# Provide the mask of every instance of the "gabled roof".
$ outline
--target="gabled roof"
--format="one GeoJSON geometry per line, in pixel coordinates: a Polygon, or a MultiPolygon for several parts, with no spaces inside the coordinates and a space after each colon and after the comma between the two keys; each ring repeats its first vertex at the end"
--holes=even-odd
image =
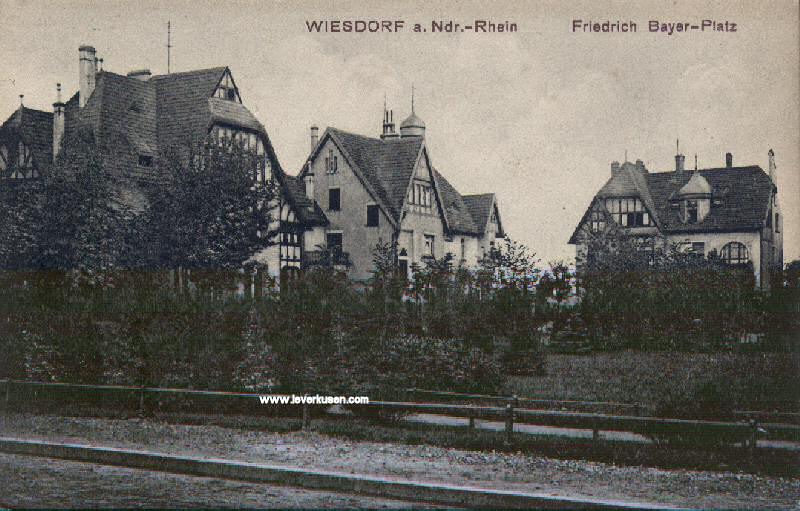
{"type": "Polygon", "coordinates": [[[210,99],[221,79],[227,71],[227,67],[217,67],[207,69],[153,76],[148,82],[155,85],[157,102],[158,134],[160,142],[166,146],[178,147],[187,142],[187,136],[199,137],[204,136],[212,118],[210,99]]]}
{"type": "MultiPolygon", "coordinates": [[[[356,172],[360,174],[377,196],[376,200],[382,202],[394,220],[399,222],[409,183],[424,141],[420,137],[381,139],[358,135],[329,127],[323,137],[330,136],[344,154],[356,168],[356,172]]],[[[317,151],[321,150],[322,144],[318,144],[317,151]]]]}
{"type": "MultiPolygon", "coordinates": [[[[328,128],[309,158],[314,158],[321,149],[326,137],[330,137],[355,168],[355,172],[363,178],[368,188],[386,208],[395,222],[399,223],[403,207],[407,197],[408,187],[419,159],[424,153],[424,141],[423,137],[373,138],[351,133],[334,128],[328,128]]],[[[494,194],[485,194],[463,197],[447,180],[443,175],[430,165],[433,180],[442,206],[445,225],[450,232],[480,236],[484,234],[494,203],[494,194]]]]}
{"type": "Polygon", "coordinates": [[[0,133],[13,134],[19,136],[32,152],[35,163],[40,166],[52,163],[52,147],[53,113],[42,111],[22,106],[18,110],[7,119],[0,127],[0,133]]]}
{"type": "MultiPolygon", "coordinates": [[[[617,196],[640,197],[646,205],[649,200],[653,207],[647,206],[662,233],[666,234],[688,232],[745,232],[757,230],[763,227],[770,203],[773,185],[768,175],[758,166],[701,169],[695,171],[648,173],[631,173],[618,180],[619,174],[613,176],[597,194],[595,199],[617,196]],[[678,198],[678,193],[693,177],[700,176],[709,184],[711,193],[710,211],[702,221],[694,224],[684,223],[680,215],[680,208],[672,206],[678,198]],[[630,175],[637,175],[644,179],[644,187],[637,178],[630,175]]],[[[580,231],[587,217],[591,205],[571,236],[569,243],[577,243],[580,231]]]]}
{"type": "Polygon", "coordinates": [[[657,225],[660,226],[659,219],[653,199],[648,186],[647,179],[648,173],[643,164],[634,164],[629,162],[625,162],[620,166],[619,170],[615,172],[598,193],[597,197],[604,198],[639,197],[657,225]]]}

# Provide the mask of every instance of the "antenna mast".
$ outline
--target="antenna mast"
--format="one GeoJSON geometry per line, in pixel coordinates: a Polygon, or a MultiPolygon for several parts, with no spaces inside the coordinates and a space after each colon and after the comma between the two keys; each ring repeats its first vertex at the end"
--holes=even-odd
{"type": "Polygon", "coordinates": [[[171,23],[172,22],[168,21],[167,26],[168,31],[167,38],[167,73],[170,74],[171,60],[171,23]]]}

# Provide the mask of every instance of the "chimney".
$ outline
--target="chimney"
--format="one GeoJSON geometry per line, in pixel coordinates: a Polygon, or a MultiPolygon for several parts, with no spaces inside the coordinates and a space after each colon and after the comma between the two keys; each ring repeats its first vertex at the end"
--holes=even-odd
{"type": "Polygon", "coordinates": [[[311,168],[311,161],[309,160],[306,164],[306,173],[304,177],[305,189],[305,193],[307,198],[309,198],[313,203],[314,199],[314,174],[311,168]]]}
{"type": "Polygon", "coordinates": [[[615,161],[611,162],[611,171],[612,175],[616,174],[620,169],[620,164],[618,161],[615,161]]]}
{"type": "Polygon", "coordinates": [[[637,159],[635,163],[637,169],[644,171],[646,171],[645,165],[641,159],[637,159]]]}
{"type": "Polygon", "coordinates": [[[769,176],[774,186],[777,186],[777,170],[774,157],[774,152],[771,148],[768,152],[768,164],[769,176]]]}
{"type": "Polygon", "coordinates": [[[310,129],[310,141],[311,151],[313,151],[317,144],[319,140],[318,127],[316,126],[311,126],[310,129]]]}
{"type": "Polygon", "coordinates": [[[148,69],[141,69],[137,70],[134,70],[128,73],[127,76],[135,79],[141,81],[148,81],[152,75],[151,71],[148,69]]]}
{"type": "Polygon", "coordinates": [[[82,109],[85,106],[95,87],[96,63],[96,51],[94,47],[87,45],[79,46],[79,105],[82,109]]]}
{"type": "Polygon", "coordinates": [[[727,152],[725,156],[726,160],[726,168],[730,169],[731,168],[733,167],[733,158],[732,153],[728,152],[727,152]]]}
{"type": "Polygon", "coordinates": [[[675,159],[676,165],[675,163],[675,168],[676,172],[683,172],[685,168],[685,156],[682,154],[676,154],[675,159]]]}
{"type": "Polygon", "coordinates": [[[383,127],[380,139],[390,138],[394,138],[399,137],[399,133],[395,132],[395,125],[393,121],[393,110],[387,110],[385,106],[384,112],[383,127]]]}
{"type": "Polygon", "coordinates": [[[55,160],[60,152],[65,129],[65,105],[62,100],[61,91],[61,84],[57,82],[57,100],[53,105],[53,160],[55,160]]]}

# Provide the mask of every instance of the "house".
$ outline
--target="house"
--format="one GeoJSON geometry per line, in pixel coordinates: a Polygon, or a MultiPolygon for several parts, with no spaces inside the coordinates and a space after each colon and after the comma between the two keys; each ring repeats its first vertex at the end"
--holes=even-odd
{"type": "Polygon", "coordinates": [[[588,255],[588,243],[592,236],[612,230],[621,230],[631,235],[644,237],[659,235],[668,243],[673,243],[685,251],[704,256],[714,251],[725,264],[752,266],[757,287],[768,290],[771,270],[783,268],[782,218],[777,198],[777,173],[773,150],[768,152],[768,172],[755,165],[734,167],[732,153],[727,153],[725,167],[689,170],[685,168],[685,156],[679,153],[675,157],[675,170],[667,172],[649,172],[640,159],[635,162],[611,162],[611,176],[594,197],[568,242],[576,246],[576,267],[579,274],[584,270],[588,255]]]}
{"type": "Polygon", "coordinates": [[[473,268],[494,243],[496,238],[504,236],[495,194],[461,195],[435,167],[425,140],[426,125],[414,112],[412,98],[412,113],[400,126],[399,132],[395,131],[393,112],[384,108],[383,129],[379,137],[370,137],[351,133],[335,128],[327,128],[320,138],[317,126],[311,128],[311,153],[298,178],[302,180],[306,208],[313,206],[324,214],[325,221],[305,230],[303,249],[309,262],[322,248],[332,251],[339,260],[334,262],[347,266],[350,278],[357,281],[367,280],[372,274],[374,249],[378,243],[396,243],[398,264],[401,272],[410,277],[413,264],[421,265],[425,260],[452,254],[456,265],[473,268]]]}
{"type": "Polygon", "coordinates": [[[117,181],[116,193],[134,212],[143,210],[147,206],[146,188],[159,185],[159,167],[163,156],[172,153],[186,158],[195,144],[233,140],[260,157],[255,178],[260,181],[277,179],[285,192],[275,205],[275,221],[281,224],[279,243],[254,257],[267,265],[269,272],[276,276],[281,268],[300,267],[300,251],[297,247],[301,225],[309,228],[325,222],[324,217],[304,198],[301,182],[282,171],[265,128],[243,104],[242,95],[229,68],[221,67],[153,76],[148,69],[138,70],[122,75],[102,69],[102,62],[93,46],[81,46],[78,51],[79,90],[63,102],[60,83],[56,88],[56,100],[51,113],[21,106],[0,127],[0,188],[9,188],[37,178],[53,164],[67,139],[83,129],[91,131],[111,174],[117,181]]]}
{"type": "Polygon", "coordinates": [[[494,194],[462,196],[435,170],[425,143],[425,123],[413,113],[395,133],[392,112],[385,111],[383,135],[375,139],[329,128],[320,139],[317,128],[312,128],[313,150],[300,176],[289,176],[281,168],[265,128],[246,107],[229,67],[221,67],[154,76],[146,68],[121,75],[102,69],[103,61],[91,45],[78,49],[79,90],[63,102],[59,83],[52,113],[21,106],[0,127],[0,189],[13,187],[41,176],[54,162],[66,141],[81,130],[90,130],[116,183],[116,194],[135,214],[147,208],[147,188],[159,186],[161,160],[168,154],[188,158],[194,146],[233,140],[259,157],[256,181],[278,180],[281,192],[273,208],[278,235],[276,244],[253,256],[273,276],[293,274],[316,262],[327,247],[337,254],[334,263],[346,263],[351,277],[364,281],[372,272],[372,251],[378,242],[398,242],[398,262],[409,275],[412,264],[451,252],[459,264],[473,266],[503,232],[494,194]]]}

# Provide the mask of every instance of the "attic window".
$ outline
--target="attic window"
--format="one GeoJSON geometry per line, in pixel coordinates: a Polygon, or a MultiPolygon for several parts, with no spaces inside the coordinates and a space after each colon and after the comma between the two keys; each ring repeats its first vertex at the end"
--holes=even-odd
{"type": "Polygon", "coordinates": [[[241,102],[237,89],[229,72],[226,72],[216,89],[214,96],[221,99],[241,102]]]}
{"type": "Polygon", "coordinates": [[[153,157],[149,155],[140,154],[138,157],[138,165],[142,167],[152,167],[153,163],[153,157]]]}

